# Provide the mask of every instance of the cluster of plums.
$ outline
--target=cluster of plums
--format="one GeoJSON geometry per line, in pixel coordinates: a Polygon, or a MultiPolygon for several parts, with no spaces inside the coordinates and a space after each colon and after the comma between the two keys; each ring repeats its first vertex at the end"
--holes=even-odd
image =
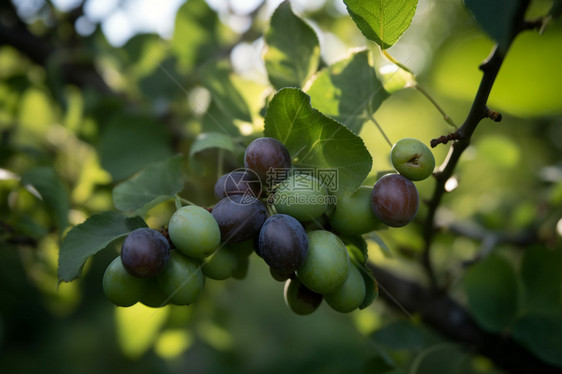
{"type": "Polygon", "coordinates": [[[131,232],[124,241],[120,254],[108,267],[104,275],[103,284],[104,293],[115,305],[127,307],[139,302],[151,307],[159,307],[167,304],[186,305],[193,303],[201,292],[206,278],[222,280],[232,277],[242,279],[246,276],[250,254],[255,252],[268,264],[273,279],[285,282],[284,293],[286,304],[297,314],[304,315],[314,312],[323,300],[337,312],[350,312],[361,306],[366,298],[368,278],[362,274],[363,268],[352,259],[344,242],[345,238],[361,235],[385,226],[400,227],[409,223],[416,215],[419,203],[418,193],[412,181],[425,179],[433,172],[435,161],[430,149],[416,139],[406,138],[394,144],[391,153],[391,160],[398,174],[387,174],[380,178],[373,187],[363,185],[351,194],[341,194],[334,200],[335,188],[329,189],[315,176],[292,166],[289,152],[281,142],[273,138],[261,137],[248,144],[244,157],[244,168],[227,173],[217,180],[214,191],[218,201],[211,210],[193,205],[180,207],[172,216],[166,230],[159,231],[148,228],[141,228],[131,232]]]}

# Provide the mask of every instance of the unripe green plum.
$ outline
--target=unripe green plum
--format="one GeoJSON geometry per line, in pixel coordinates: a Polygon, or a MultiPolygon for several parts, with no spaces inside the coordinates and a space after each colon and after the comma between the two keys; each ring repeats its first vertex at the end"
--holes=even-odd
{"type": "Polygon", "coordinates": [[[167,305],[169,301],[167,297],[158,286],[155,277],[149,280],[148,286],[146,291],[140,300],[140,302],[146,306],[153,308],[158,308],[167,305]]]}
{"type": "Polygon", "coordinates": [[[190,205],[192,206],[185,206],[177,210],[170,219],[168,230],[171,241],[177,249],[188,257],[197,258],[203,258],[212,254],[220,246],[221,236],[219,226],[212,214],[202,207],[190,205]]]}
{"type": "Polygon", "coordinates": [[[118,306],[127,307],[131,306],[138,302],[143,296],[147,289],[148,285],[149,279],[145,278],[140,278],[132,275],[127,271],[123,265],[120,257],[117,257],[110,263],[105,272],[103,278],[103,290],[106,297],[114,304],[118,306]]]}
{"type": "Polygon", "coordinates": [[[313,313],[320,305],[323,299],[322,295],[307,288],[296,276],[295,278],[287,279],[284,288],[284,299],[287,306],[295,313],[299,315],[307,315],[313,313]]]}
{"type": "Polygon", "coordinates": [[[274,195],[274,205],[278,213],[289,215],[302,222],[311,221],[317,219],[328,209],[330,199],[326,187],[317,179],[310,175],[304,174],[295,174],[290,176],[278,186],[274,195]]]}
{"type": "Polygon", "coordinates": [[[413,181],[417,181],[424,180],[432,174],[435,167],[435,159],[430,149],[419,140],[412,138],[403,138],[393,145],[391,152],[391,158],[392,164],[396,171],[407,178],[413,181]]]}
{"type": "Polygon", "coordinates": [[[330,307],[338,312],[347,313],[357,309],[364,301],[366,294],[366,288],[364,279],[359,269],[354,265],[352,265],[347,280],[334,292],[329,294],[325,294],[324,298],[330,307]]]}
{"type": "Polygon", "coordinates": [[[240,256],[227,246],[223,246],[216,251],[204,261],[202,269],[203,273],[206,277],[217,280],[224,280],[233,276],[237,269],[239,264],[239,258],[240,256]]]}
{"type": "Polygon", "coordinates": [[[302,265],[298,268],[297,273],[298,277],[306,287],[318,293],[323,294],[332,293],[345,282],[349,274],[350,268],[350,259],[346,248],[343,242],[334,234],[328,231],[322,230],[316,230],[308,233],[308,254],[302,265]]]}
{"type": "Polygon", "coordinates": [[[171,255],[169,263],[160,275],[155,278],[158,286],[167,297],[170,298],[170,303],[178,305],[186,305],[191,303],[196,300],[204,285],[204,278],[199,261],[186,257],[177,251],[173,251],[171,255]]]}
{"type": "Polygon", "coordinates": [[[349,235],[359,235],[367,233],[381,227],[382,223],[374,213],[371,207],[371,201],[372,187],[362,186],[351,195],[345,195],[338,197],[337,204],[333,213],[329,218],[329,222],[332,228],[340,234],[349,235]]]}

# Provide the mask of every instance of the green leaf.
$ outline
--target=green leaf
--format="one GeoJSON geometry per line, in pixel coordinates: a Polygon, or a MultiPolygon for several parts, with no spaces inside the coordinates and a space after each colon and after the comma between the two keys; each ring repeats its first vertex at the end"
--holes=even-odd
{"type": "Polygon", "coordinates": [[[113,199],[116,209],[121,211],[138,215],[142,214],[149,209],[162,202],[172,198],[184,188],[182,171],[183,161],[183,156],[177,155],[164,161],[150,164],[128,180],[116,186],[113,191],[113,199]]]}
{"type": "Polygon", "coordinates": [[[517,277],[513,268],[507,261],[498,256],[492,255],[468,269],[464,278],[464,285],[468,298],[468,308],[475,320],[486,330],[493,332],[500,332],[512,323],[518,310],[518,282],[517,277]]]}
{"type": "Polygon", "coordinates": [[[476,373],[470,369],[472,369],[470,360],[468,360],[468,354],[462,350],[457,346],[447,342],[434,344],[423,349],[414,359],[410,367],[409,373],[423,374],[446,373],[461,373],[465,374],[476,373]]]}
{"type": "Polygon", "coordinates": [[[276,138],[287,147],[293,159],[293,164],[298,167],[313,168],[337,172],[338,183],[329,189],[331,193],[340,194],[352,192],[360,186],[370,172],[372,165],[372,159],[362,139],[338,122],[324,115],[310,106],[310,97],[300,90],[293,88],[287,88],[279,91],[273,98],[268,107],[265,119],[265,136],[276,138]]]}
{"type": "Polygon", "coordinates": [[[252,122],[252,118],[247,104],[242,96],[233,83],[231,77],[232,72],[230,66],[223,62],[215,64],[210,64],[202,71],[203,83],[209,90],[213,99],[219,108],[228,116],[247,122],[252,122]]]}
{"type": "Polygon", "coordinates": [[[200,152],[212,148],[216,148],[225,150],[235,154],[237,150],[244,149],[242,145],[237,142],[236,139],[229,135],[215,132],[207,132],[199,134],[191,146],[189,157],[190,164],[197,170],[201,169],[203,166],[199,162],[195,156],[200,152]]]}
{"type": "Polygon", "coordinates": [[[554,314],[530,314],[517,319],[513,327],[512,333],[515,340],[519,341],[523,345],[527,347],[531,352],[542,360],[552,365],[562,368],[562,310],[554,314]]]}
{"type": "Polygon", "coordinates": [[[102,213],[91,216],[83,223],[76,226],[70,230],[64,239],[60,249],[58,275],[60,281],[69,282],[79,277],[83,266],[88,258],[106,247],[113,241],[126,235],[137,228],[147,227],[146,223],[139,217],[133,217],[129,218],[113,211],[107,211],[102,213]]]}
{"type": "Polygon", "coordinates": [[[369,62],[369,50],[363,50],[353,54],[349,57],[328,67],[316,75],[307,93],[311,98],[312,106],[327,115],[342,123],[352,130],[355,134],[359,134],[364,123],[368,121],[385,99],[389,96],[377,78],[375,71],[369,62]]]}
{"type": "Polygon", "coordinates": [[[343,0],[347,7],[348,12],[362,33],[369,39],[377,43],[383,49],[387,49],[396,43],[409,26],[415,13],[417,5],[417,0],[405,0],[401,1],[385,0],[375,0],[371,1],[359,0],[343,0]]]}
{"type": "Polygon", "coordinates": [[[517,32],[518,23],[522,20],[529,1],[525,0],[465,0],[465,5],[470,9],[476,20],[487,34],[498,43],[500,49],[506,51],[515,36],[517,32]]]}
{"type": "Polygon", "coordinates": [[[264,56],[266,69],[271,83],[277,90],[286,87],[301,87],[308,78],[317,70],[320,59],[320,50],[318,38],[312,28],[292,12],[289,1],[284,1],[275,11],[272,16],[269,29],[264,36],[267,46],[264,56]]]}
{"type": "Polygon", "coordinates": [[[392,258],[393,257],[391,252],[389,248],[381,237],[377,234],[373,232],[372,232],[368,234],[367,235],[367,239],[373,241],[378,245],[382,252],[384,256],[388,258],[392,258]]]}
{"type": "MultiPolygon", "coordinates": [[[[509,57],[505,59],[490,95],[488,106],[505,114],[509,113],[515,116],[529,118],[562,116],[562,97],[559,93],[562,85],[562,69],[558,69],[562,56],[562,32],[546,32],[541,35],[535,32],[527,32],[519,35],[509,51],[509,57]]],[[[432,85],[438,89],[440,94],[460,100],[472,102],[482,76],[482,72],[475,68],[490,51],[493,46],[491,41],[484,36],[460,34],[451,38],[440,48],[432,66],[432,85]]]]}
{"type": "Polygon", "coordinates": [[[434,341],[433,337],[428,334],[410,321],[400,320],[389,324],[374,332],[372,336],[373,340],[387,348],[393,350],[420,350],[434,341]]]}
{"type": "Polygon", "coordinates": [[[562,267],[562,257],[560,251],[555,251],[539,246],[527,249],[522,263],[521,271],[526,299],[526,308],[533,311],[550,311],[562,308],[562,277],[560,270],[562,267]]]}
{"type": "Polygon", "coordinates": [[[189,71],[195,66],[213,57],[220,45],[219,41],[218,32],[220,22],[215,12],[202,0],[188,0],[179,9],[176,15],[174,33],[172,39],[172,48],[178,58],[178,65],[182,70],[189,71]]]}
{"type": "Polygon", "coordinates": [[[99,151],[102,165],[106,170],[110,172],[114,180],[119,181],[130,176],[149,163],[165,159],[172,155],[169,130],[166,126],[147,117],[136,117],[124,115],[120,115],[113,118],[107,125],[102,137],[99,151]]]}
{"type": "Polygon", "coordinates": [[[68,226],[68,213],[70,208],[70,204],[67,191],[61,179],[51,167],[37,167],[27,171],[22,177],[22,184],[28,189],[30,185],[39,193],[39,197],[54,214],[58,227],[62,230],[68,226]]]}

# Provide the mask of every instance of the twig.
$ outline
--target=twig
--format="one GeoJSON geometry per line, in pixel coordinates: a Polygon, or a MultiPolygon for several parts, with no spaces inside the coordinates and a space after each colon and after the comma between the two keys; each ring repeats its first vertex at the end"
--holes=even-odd
{"type": "Polygon", "coordinates": [[[444,120],[451,126],[455,129],[458,129],[458,127],[454,122],[452,119],[441,107],[433,98],[428,92],[417,83],[411,86],[414,88],[424,95],[440,113],[443,117],[444,120]]]}

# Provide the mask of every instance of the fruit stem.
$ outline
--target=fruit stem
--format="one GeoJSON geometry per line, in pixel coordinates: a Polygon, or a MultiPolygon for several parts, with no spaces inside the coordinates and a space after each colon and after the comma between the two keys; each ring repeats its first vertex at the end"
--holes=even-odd
{"type": "Polygon", "coordinates": [[[434,107],[438,110],[443,117],[446,122],[456,130],[458,127],[454,122],[452,119],[441,107],[433,98],[429,93],[416,82],[411,86],[414,88],[418,91],[431,102],[434,107]]]}
{"type": "Polygon", "coordinates": [[[413,75],[415,75],[414,72],[404,65],[399,62],[385,49],[381,49],[381,53],[390,61],[401,69],[413,75]]]}
{"type": "Polygon", "coordinates": [[[196,206],[198,205],[186,199],[181,197],[178,195],[177,194],[175,198],[176,204],[176,208],[178,209],[181,208],[183,204],[184,205],[192,205],[196,206]],[[179,204],[179,208],[178,208],[178,204],[179,204]]]}
{"type": "Polygon", "coordinates": [[[391,148],[392,148],[393,144],[387,136],[386,134],[380,125],[376,120],[374,117],[374,116],[371,112],[370,116],[370,120],[375,124],[379,131],[382,135],[391,148]]]}

